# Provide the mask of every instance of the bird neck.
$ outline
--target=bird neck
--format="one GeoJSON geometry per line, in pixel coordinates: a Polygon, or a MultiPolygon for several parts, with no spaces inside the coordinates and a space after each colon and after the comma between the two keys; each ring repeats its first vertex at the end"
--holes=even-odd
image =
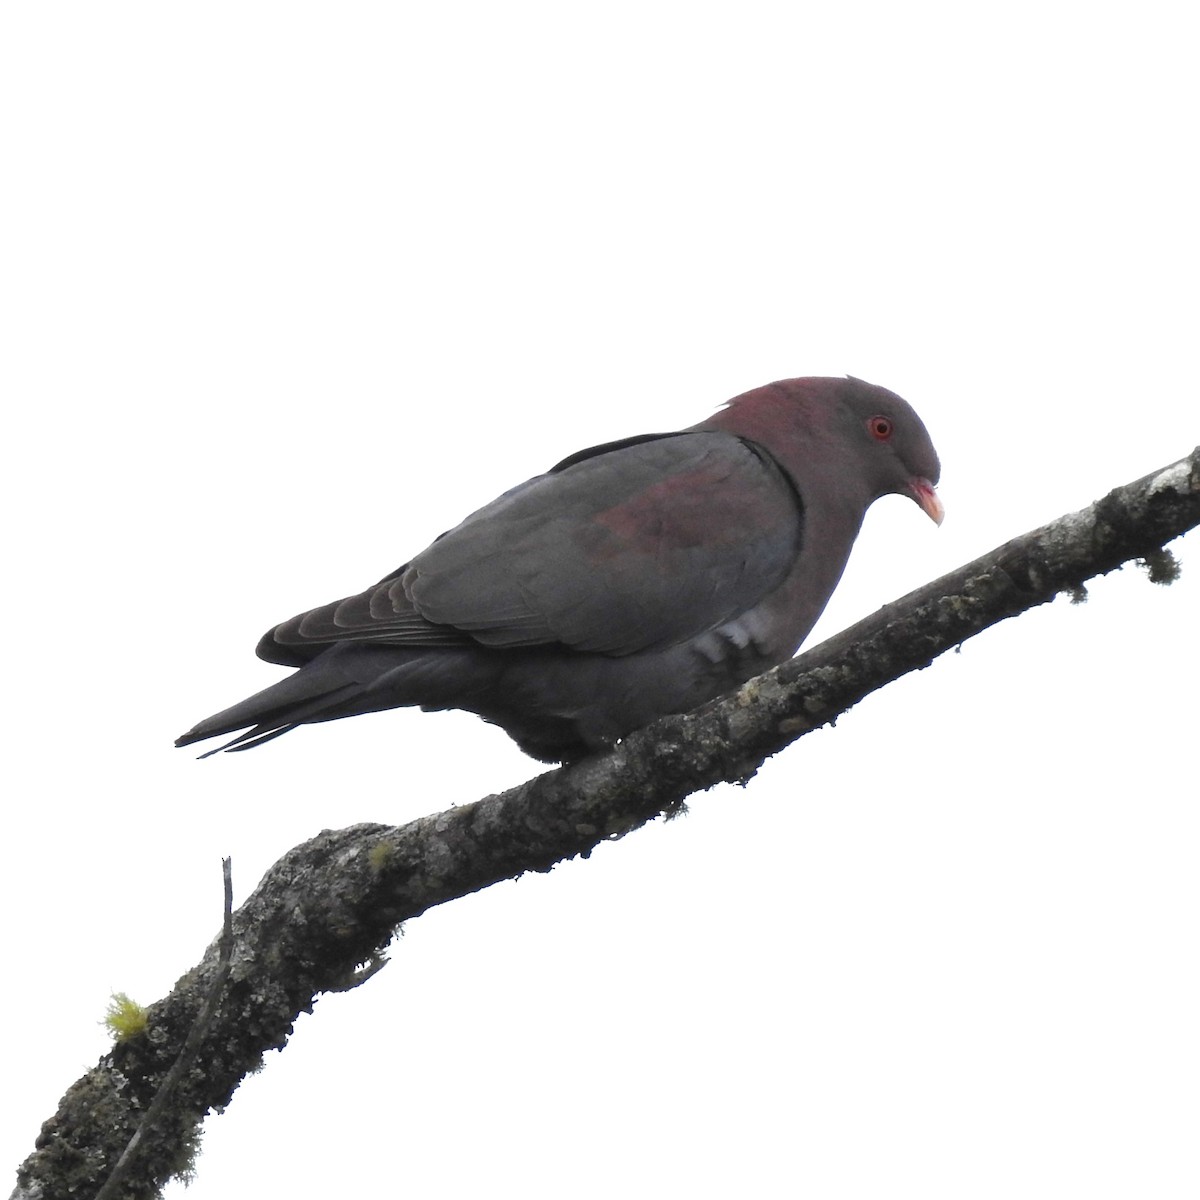
{"type": "Polygon", "coordinates": [[[724,432],[751,441],[764,450],[784,471],[803,500],[807,511],[817,502],[829,503],[829,511],[813,511],[806,519],[821,525],[830,524],[841,534],[848,530],[853,538],[867,509],[876,497],[860,481],[832,419],[830,406],[814,401],[802,391],[784,389],[781,385],[768,385],[735,398],[694,429],[724,432]]]}

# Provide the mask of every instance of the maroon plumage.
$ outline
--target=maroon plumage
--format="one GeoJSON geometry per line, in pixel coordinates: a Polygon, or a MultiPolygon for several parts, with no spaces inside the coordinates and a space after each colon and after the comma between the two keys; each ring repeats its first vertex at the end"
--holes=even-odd
{"type": "Polygon", "coordinates": [[[264,635],[257,652],[267,661],[300,668],[293,675],[195,726],[177,746],[251,727],[223,749],[246,749],[300,725],[401,706],[467,709],[503,727],[528,754],[545,761],[563,761],[597,750],[661,715],[689,710],[794,654],[835,589],[868,506],[886,493],[907,494],[940,522],[939,461],[924,426],[907,403],[889,391],[854,379],[803,378],[777,382],[738,396],[714,416],[685,431],[639,437],[582,451],[474,513],[372,589],[294,617],[264,635]]]}

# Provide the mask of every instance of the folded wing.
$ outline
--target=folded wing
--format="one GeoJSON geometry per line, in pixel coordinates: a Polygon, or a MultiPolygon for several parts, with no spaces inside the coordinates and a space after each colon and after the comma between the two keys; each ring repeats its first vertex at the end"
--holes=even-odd
{"type": "Polygon", "coordinates": [[[571,457],[552,471],[518,486],[472,515],[374,588],[286,621],[264,637],[258,654],[271,661],[300,666],[331,644],[353,642],[412,647],[480,644],[501,649],[553,644],[617,657],[675,644],[710,630],[752,607],[780,584],[799,555],[803,526],[802,500],[775,461],[756,444],[723,432],[687,431],[598,447],[571,457]]]}

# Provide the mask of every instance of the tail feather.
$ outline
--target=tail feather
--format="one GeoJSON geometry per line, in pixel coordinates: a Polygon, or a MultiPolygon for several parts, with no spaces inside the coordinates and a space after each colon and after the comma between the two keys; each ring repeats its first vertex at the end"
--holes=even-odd
{"type": "Polygon", "coordinates": [[[461,651],[419,652],[386,647],[339,644],[323,652],[291,675],[227,709],[205,719],[175,741],[177,748],[235,732],[237,736],[201,756],[249,749],[278,737],[301,724],[325,721],[382,709],[415,704],[441,706],[454,703],[471,693],[472,681],[479,682],[472,669],[491,679],[495,669],[482,667],[482,661],[461,651]]]}
{"type": "MultiPolygon", "coordinates": [[[[205,759],[223,751],[236,752],[250,749],[274,739],[296,728],[298,723],[292,723],[269,729],[261,724],[222,744],[198,756],[200,760],[205,759]]],[[[182,742],[176,742],[177,747],[182,742]]]]}
{"type": "Polygon", "coordinates": [[[263,735],[278,736],[301,723],[342,715],[348,701],[365,690],[362,683],[348,678],[341,672],[324,670],[317,664],[312,664],[231,707],[205,719],[175,741],[177,748],[241,730],[247,731],[232,741],[206,753],[203,757],[227,749],[244,749],[268,739],[263,735]]]}

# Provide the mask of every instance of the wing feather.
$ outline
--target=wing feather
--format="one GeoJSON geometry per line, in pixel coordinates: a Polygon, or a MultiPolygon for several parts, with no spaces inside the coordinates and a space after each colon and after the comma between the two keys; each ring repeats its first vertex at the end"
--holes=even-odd
{"type": "Polygon", "coordinates": [[[690,431],[617,443],[575,455],[550,472],[522,484],[476,512],[371,589],[301,615],[269,632],[258,649],[268,659],[297,666],[332,643],[356,641],[417,647],[477,644],[506,648],[554,644],[616,656],[674,644],[714,628],[750,608],[781,583],[799,553],[803,529],[802,502],[785,474],[760,446],[723,432],[690,431]]]}

